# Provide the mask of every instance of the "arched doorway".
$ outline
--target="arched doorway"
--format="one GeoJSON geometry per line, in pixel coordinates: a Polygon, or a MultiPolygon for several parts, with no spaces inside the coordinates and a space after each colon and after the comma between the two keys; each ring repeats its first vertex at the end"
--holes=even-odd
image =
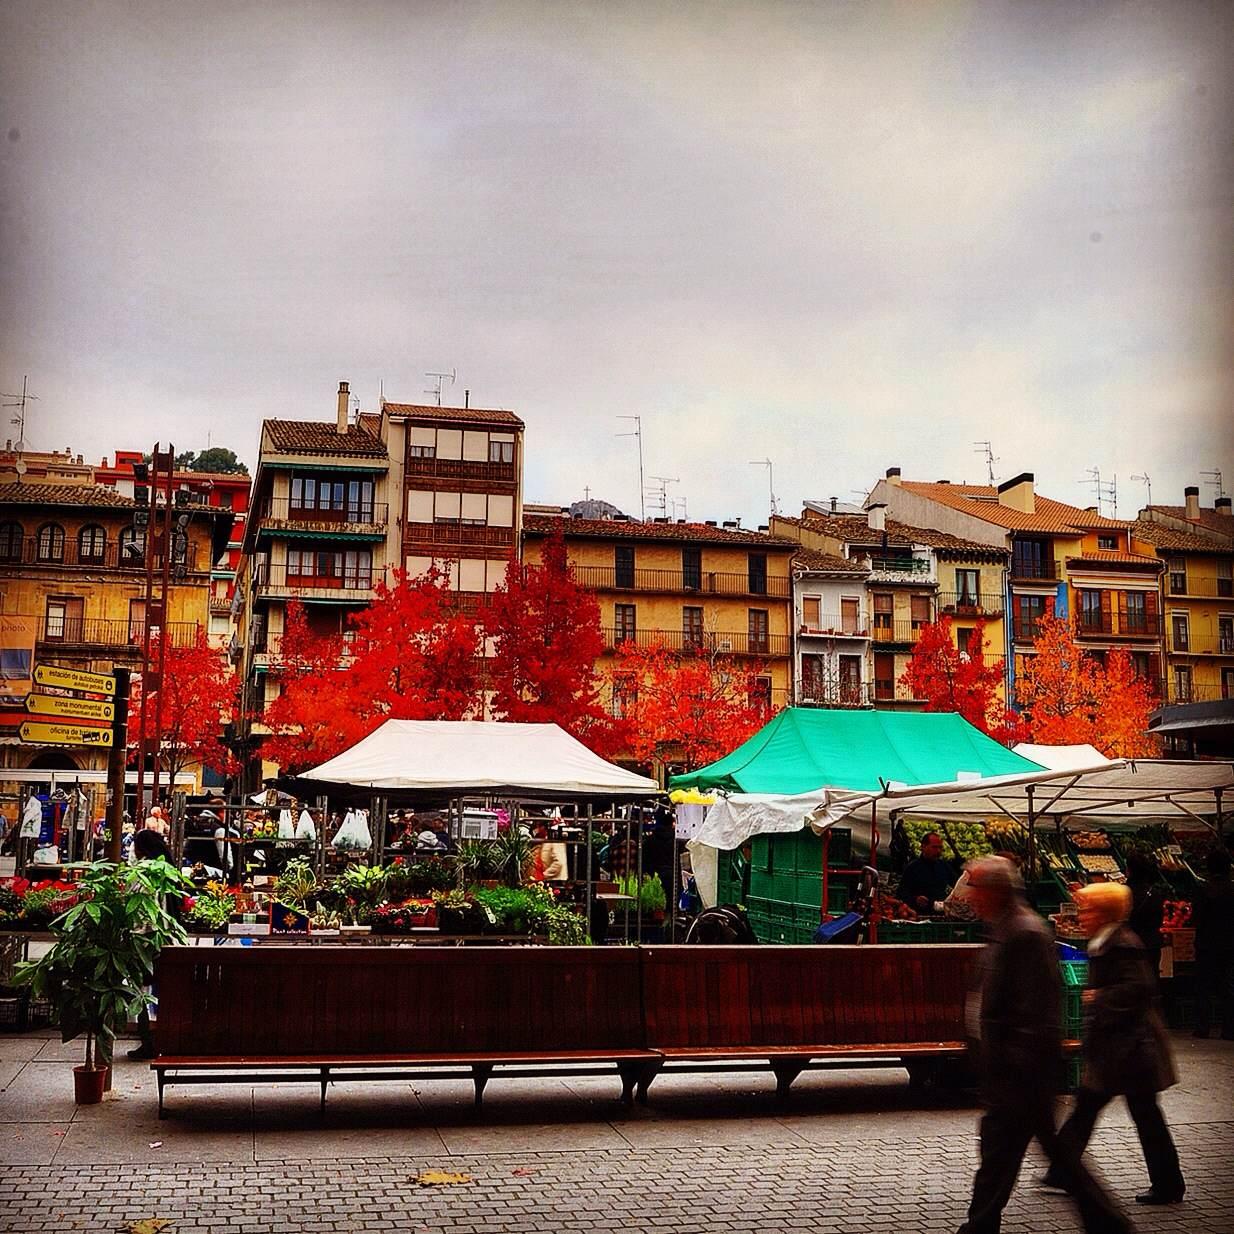
{"type": "Polygon", "coordinates": [[[36,770],[67,771],[71,772],[80,770],[78,763],[67,751],[55,747],[38,752],[27,764],[27,769],[36,770]]]}

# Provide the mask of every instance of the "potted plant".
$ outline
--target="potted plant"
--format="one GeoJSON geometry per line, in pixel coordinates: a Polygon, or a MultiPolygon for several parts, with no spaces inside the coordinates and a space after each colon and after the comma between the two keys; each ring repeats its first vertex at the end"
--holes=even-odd
{"type": "Polygon", "coordinates": [[[55,1008],[64,1043],[85,1036],[84,1064],[73,1069],[77,1104],[97,1104],[106,1086],[115,1035],[151,1001],[144,989],[152,980],[155,957],[163,946],[186,941],[186,931],[164,906],[164,896],[183,896],[192,886],[176,868],[160,858],[126,867],[104,862],[81,865],[80,902],[50,923],[56,942],[41,959],[18,966],[14,984],[29,986],[36,997],[50,998],[55,1008]]]}

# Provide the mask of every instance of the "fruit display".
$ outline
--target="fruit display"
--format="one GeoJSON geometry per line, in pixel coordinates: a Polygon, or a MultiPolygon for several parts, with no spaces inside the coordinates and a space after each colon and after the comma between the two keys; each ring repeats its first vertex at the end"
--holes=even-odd
{"type": "Polygon", "coordinates": [[[1029,841],[1027,828],[1023,825],[1008,819],[993,818],[985,820],[985,832],[993,850],[1007,851],[1027,856],[1029,841]]]}
{"type": "Polygon", "coordinates": [[[1115,858],[1106,854],[1081,852],[1078,858],[1080,866],[1085,872],[1121,876],[1121,870],[1115,858]]]}
{"type": "Polygon", "coordinates": [[[1163,909],[1162,930],[1169,931],[1190,928],[1193,923],[1193,910],[1190,902],[1183,900],[1168,900],[1163,902],[1163,909]]]}
{"type": "Polygon", "coordinates": [[[965,861],[988,855],[995,849],[987,835],[985,823],[976,822],[941,821],[906,818],[903,823],[914,857],[920,854],[922,840],[926,834],[937,831],[944,839],[943,854],[945,859],[959,858],[965,861]]]}
{"type": "Polygon", "coordinates": [[[1082,852],[1104,852],[1110,849],[1109,837],[1103,830],[1073,832],[1071,836],[1071,841],[1075,848],[1082,852]]]}
{"type": "Polygon", "coordinates": [[[1164,846],[1154,850],[1153,854],[1161,871],[1169,873],[1183,873],[1188,869],[1183,857],[1183,851],[1179,845],[1173,844],[1164,846]]]}

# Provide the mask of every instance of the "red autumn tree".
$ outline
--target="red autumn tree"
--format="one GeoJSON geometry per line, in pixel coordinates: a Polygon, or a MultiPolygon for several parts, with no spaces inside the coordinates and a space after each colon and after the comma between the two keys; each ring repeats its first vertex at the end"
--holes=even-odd
{"type": "Polygon", "coordinates": [[[477,712],[480,704],[479,667],[480,638],[473,619],[457,610],[445,575],[435,569],[412,579],[397,571],[393,587],[379,581],[371,606],[349,618],[347,630],[333,635],[312,632],[301,603],[289,602],[280,656],[280,693],[261,718],[273,733],[262,750],[266,758],[294,771],[332,757],[373,731],[387,719],[462,719],[477,712]]]}
{"type": "Polygon", "coordinates": [[[613,722],[602,706],[595,664],[603,649],[599,606],[595,596],[578,584],[560,529],[545,540],[540,564],[511,566],[506,582],[495,591],[483,617],[484,632],[493,642],[493,657],[487,666],[492,709],[500,719],[526,723],[556,723],[601,755],[612,754],[617,736],[613,722]]]}
{"type": "MultiPolygon", "coordinates": [[[[140,676],[135,676],[131,690],[127,734],[130,761],[137,757],[139,739],[144,732],[148,745],[157,737],[160,762],[175,784],[175,776],[196,763],[229,775],[238,767],[223,741],[223,725],[231,721],[234,711],[235,680],[223,651],[210,645],[205,630],[198,625],[194,639],[186,644],[168,642],[160,687],[146,696],[142,689],[140,676]]],[[[158,665],[159,636],[151,638],[151,665],[158,665]]]]}
{"type": "Polygon", "coordinates": [[[626,750],[640,763],[648,764],[655,760],[681,762],[688,769],[698,768],[730,752],[760,729],[772,715],[761,679],[762,666],[755,662],[743,663],[728,655],[704,650],[678,652],[658,642],[643,646],[631,639],[619,645],[612,686],[624,716],[626,750]]]}
{"type": "Polygon", "coordinates": [[[925,700],[927,712],[956,712],[982,731],[1009,747],[1027,737],[1027,727],[1019,715],[999,696],[1004,679],[1005,662],[1000,658],[987,663],[984,621],[978,621],[969,636],[967,648],[962,652],[956,644],[950,617],[945,616],[923,627],[909,663],[900,681],[913,691],[913,697],[925,700]]]}
{"type": "Polygon", "coordinates": [[[1027,659],[1018,679],[1016,694],[1027,719],[1032,741],[1042,744],[1090,744],[1109,757],[1141,757],[1158,752],[1158,740],[1146,731],[1154,700],[1149,682],[1136,678],[1129,654],[1124,649],[1111,650],[1104,665],[1078,645],[1071,621],[1048,615],[1039,621],[1033,656],[1027,659]]]}

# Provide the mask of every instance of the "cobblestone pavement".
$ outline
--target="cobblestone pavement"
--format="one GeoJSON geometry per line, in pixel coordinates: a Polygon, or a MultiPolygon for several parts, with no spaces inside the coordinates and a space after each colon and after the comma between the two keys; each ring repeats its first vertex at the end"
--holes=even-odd
{"type": "MultiPolygon", "coordinates": [[[[312,1086],[171,1089],[169,1120],[156,1118],[154,1087],[144,1066],[121,1063],[115,1092],[101,1107],[74,1109],[67,1063],[77,1050],[44,1038],[0,1039],[0,1231],[118,1231],[143,1218],[169,1218],[166,1234],[380,1231],[432,1232],[615,1231],[746,1234],[788,1231],[919,1234],[953,1231],[962,1219],[975,1162],[975,1110],[961,1102],[922,1100],[896,1071],[813,1074],[801,1078],[787,1107],[775,1104],[770,1080],[760,1076],[671,1077],[653,1089],[653,1108],[625,1113],[614,1103],[615,1082],[595,1079],[493,1080],[481,1112],[470,1106],[470,1085],[449,1082],[338,1087],[322,1119],[312,1086]],[[464,1173],[470,1181],[444,1186],[418,1187],[415,1175],[428,1168],[464,1173]]],[[[1234,1123],[1229,1106],[1234,1046],[1177,1040],[1183,1082],[1165,1100],[1190,1187],[1183,1206],[1146,1211],[1131,1200],[1147,1184],[1138,1145],[1123,1109],[1110,1109],[1090,1149],[1093,1163],[1141,1231],[1201,1234],[1234,1230],[1234,1123]]],[[[1031,1155],[1003,1226],[1020,1234],[1080,1229],[1070,1204],[1032,1185],[1044,1163],[1031,1155]]]]}

